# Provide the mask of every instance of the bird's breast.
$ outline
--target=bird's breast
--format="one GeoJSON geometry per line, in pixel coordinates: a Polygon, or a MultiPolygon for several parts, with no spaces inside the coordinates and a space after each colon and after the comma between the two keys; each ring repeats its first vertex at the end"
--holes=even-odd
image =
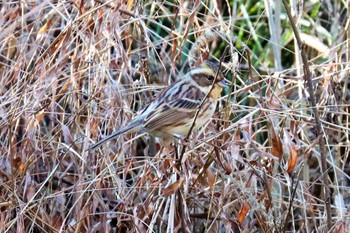
{"type": "Polygon", "coordinates": [[[209,95],[209,96],[215,100],[218,100],[220,98],[221,94],[221,93],[223,89],[222,87],[216,84],[214,88],[211,91],[209,95]]]}
{"type": "Polygon", "coordinates": [[[208,97],[202,106],[201,110],[199,112],[194,129],[195,130],[199,129],[201,127],[209,121],[213,115],[215,111],[216,105],[216,101],[214,100],[210,97],[208,97]]]}

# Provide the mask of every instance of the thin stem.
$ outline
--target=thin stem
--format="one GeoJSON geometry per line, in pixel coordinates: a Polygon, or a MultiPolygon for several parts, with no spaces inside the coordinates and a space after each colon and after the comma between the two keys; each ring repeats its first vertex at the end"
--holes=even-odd
{"type": "Polygon", "coordinates": [[[301,53],[302,63],[303,61],[304,78],[307,85],[308,90],[310,97],[311,108],[312,108],[315,120],[316,129],[316,133],[317,139],[319,143],[321,158],[321,165],[322,175],[321,179],[323,180],[324,186],[325,206],[327,218],[327,231],[331,229],[332,225],[331,200],[330,192],[329,187],[328,173],[327,162],[327,155],[325,145],[325,137],[324,139],[325,134],[322,133],[322,124],[319,115],[317,107],[316,101],[312,84],[311,73],[308,63],[308,59],[305,50],[305,46],[301,40],[300,35],[290,11],[286,0],[282,0],[284,6],[290,22],[298,45],[300,49],[301,53]]]}

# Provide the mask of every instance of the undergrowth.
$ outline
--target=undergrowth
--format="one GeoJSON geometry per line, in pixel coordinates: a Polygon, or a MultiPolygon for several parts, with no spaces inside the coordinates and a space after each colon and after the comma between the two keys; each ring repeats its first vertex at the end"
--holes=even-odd
{"type": "Polygon", "coordinates": [[[281,1],[41,1],[2,2],[0,13],[0,232],[349,232],[349,93],[348,89],[349,63],[349,10],[344,1],[290,1],[287,9],[291,12],[304,45],[298,46],[286,10],[281,1]],[[125,134],[93,151],[86,150],[90,145],[123,126],[162,89],[180,78],[192,67],[199,64],[204,60],[221,61],[229,87],[224,90],[213,119],[198,132],[193,132],[187,143],[176,142],[173,146],[165,148],[155,139],[146,134],[125,134]],[[312,89],[307,87],[304,73],[306,65],[311,71],[312,89]],[[301,55],[305,51],[308,61],[307,65],[302,63],[301,55]],[[316,106],[311,106],[310,95],[315,96],[316,106]],[[315,108],[319,115],[320,123],[315,122],[315,108]]]}

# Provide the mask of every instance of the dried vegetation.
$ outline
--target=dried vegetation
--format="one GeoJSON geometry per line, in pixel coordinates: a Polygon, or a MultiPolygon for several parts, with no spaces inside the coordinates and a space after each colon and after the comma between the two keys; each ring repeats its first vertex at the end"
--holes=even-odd
{"type": "Polygon", "coordinates": [[[294,40],[292,27],[282,3],[278,1],[76,1],[26,1],[2,3],[0,12],[0,232],[300,232],[349,232],[349,86],[349,6],[342,1],[307,1],[303,3],[291,0],[289,6],[303,46],[299,47],[294,40]],[[192,134],[188,143],[171,148],[163,148],[148,135],[124,135],[94,151],[86,152],[88,146],[124,125],[163,88],[174,81],[202,59],[221,60],[226,69],[225,74],[231,85],[224,91],[214,119],[201,130],[192,134]],[[310,86],[306,85],[301,53],[307,56],[312,81],[310,86]],[[315,96],[316,106],[312,107],[309,95],[315,96]],[[321,121],[316,122],[314,108],[317,112],[321,121]]]}

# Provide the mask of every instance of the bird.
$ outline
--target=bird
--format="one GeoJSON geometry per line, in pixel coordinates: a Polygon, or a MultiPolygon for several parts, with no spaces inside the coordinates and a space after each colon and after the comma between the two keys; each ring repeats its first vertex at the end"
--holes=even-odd
{"type": "Polygon", "coordinates": [[[191,132],[199,129],[210,120],[214,113],[223,88],[226,87],[225,79],[220,69],[220,64],[208,61],[204,61],[200,66],[193,68],[183,77],[160,92],[158,96],[150,102],[150,104],[143,109],[129,122],[125,126],[98,142],[90,146],[87,150],[89,151],[98,147],[104,143],[125,133],[148,133],[155,137],[160,138],[167,144],[177,138],[186,137],[191,132]]]}

